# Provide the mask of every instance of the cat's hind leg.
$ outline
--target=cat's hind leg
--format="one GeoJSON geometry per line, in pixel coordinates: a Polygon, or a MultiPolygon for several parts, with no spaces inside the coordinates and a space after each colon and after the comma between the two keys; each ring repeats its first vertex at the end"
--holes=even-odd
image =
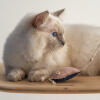
{"type": "Polygon", "coordinates": [[[8,80],[11,81],[15,81],[13,82],[20,81],[25,78],[25,72],[21,69],[11,69],[13,70],[9,71],[10,72],[6,75],[8,80]]]}

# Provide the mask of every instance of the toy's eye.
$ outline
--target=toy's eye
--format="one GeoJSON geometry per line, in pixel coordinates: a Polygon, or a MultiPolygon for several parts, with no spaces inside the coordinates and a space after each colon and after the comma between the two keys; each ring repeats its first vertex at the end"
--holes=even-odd
{"type": "Polygon", "coordinates": [[[57,34],[56,32],[55,32],[53,32],[51,33],[54,38],[57,34]]]}

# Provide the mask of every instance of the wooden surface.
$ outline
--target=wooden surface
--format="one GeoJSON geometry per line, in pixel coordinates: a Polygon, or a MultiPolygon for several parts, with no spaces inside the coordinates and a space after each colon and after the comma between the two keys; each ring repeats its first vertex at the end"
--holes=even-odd
{"type": "Polygon", "coordinates": [[[50,93],[64,93],[64,94],[68,93],[68,94],[72,93],[76,94],[77,93],[100,93],[100,76],[92,77],[86,77],[78,76],[68,81],[62,83],[58,83],[55,85],[52,84],[48,82],[28,82],[27,79],[23,80],[24,81],[14,82],[8,82],[5,77],[4,74],[3,66],[1,64],[0,67],[0,91],[9,92],[25,93],[47,93],[45,94],[50,93]]]}

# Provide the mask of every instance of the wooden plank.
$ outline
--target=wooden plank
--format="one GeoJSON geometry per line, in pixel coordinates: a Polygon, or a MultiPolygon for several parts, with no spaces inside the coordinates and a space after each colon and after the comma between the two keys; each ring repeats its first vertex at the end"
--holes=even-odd
{"type": "Polygon", "coordinates": [[[22,81],[16,82],[8,82],[5,77],[4,74],[4,72],[3,65],[0,65],[0,91],[10,92],[23,93],[65,93],[63,94],[70,93],[76,93],[74,94],[79,93],[100,93],[100,76],[93,77],[83,76],[78,76],[72,79],[62,83],[58,83],[55,85],[52,84],[47,81],[45,82],[28,82],[28,80],[26,79],[22,81]]]}

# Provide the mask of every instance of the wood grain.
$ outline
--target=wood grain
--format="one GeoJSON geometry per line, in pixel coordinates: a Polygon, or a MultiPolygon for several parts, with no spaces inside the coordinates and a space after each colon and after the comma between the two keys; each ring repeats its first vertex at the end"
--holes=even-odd
{"type": "Polygon", "coordinates": [[[4,69],[2,64],[0,64],[0,91],[9,92],[24,93],[46,93],[44,94],[51,93],[55,93],[60,94],[64,93],[64,94],[68,93],[66,94],[75,93],[73,94],[80,93],[100,93],[100,76],[93,77],[83,76],[78,76],[68,81],[62,83],[58,83],[55,85],[54,85],[47,81],[45,82],[28,82],[28,80],[26,79],[22,81],[16,82],[8,82],[5,77],[4,73],[4,69]]]}

